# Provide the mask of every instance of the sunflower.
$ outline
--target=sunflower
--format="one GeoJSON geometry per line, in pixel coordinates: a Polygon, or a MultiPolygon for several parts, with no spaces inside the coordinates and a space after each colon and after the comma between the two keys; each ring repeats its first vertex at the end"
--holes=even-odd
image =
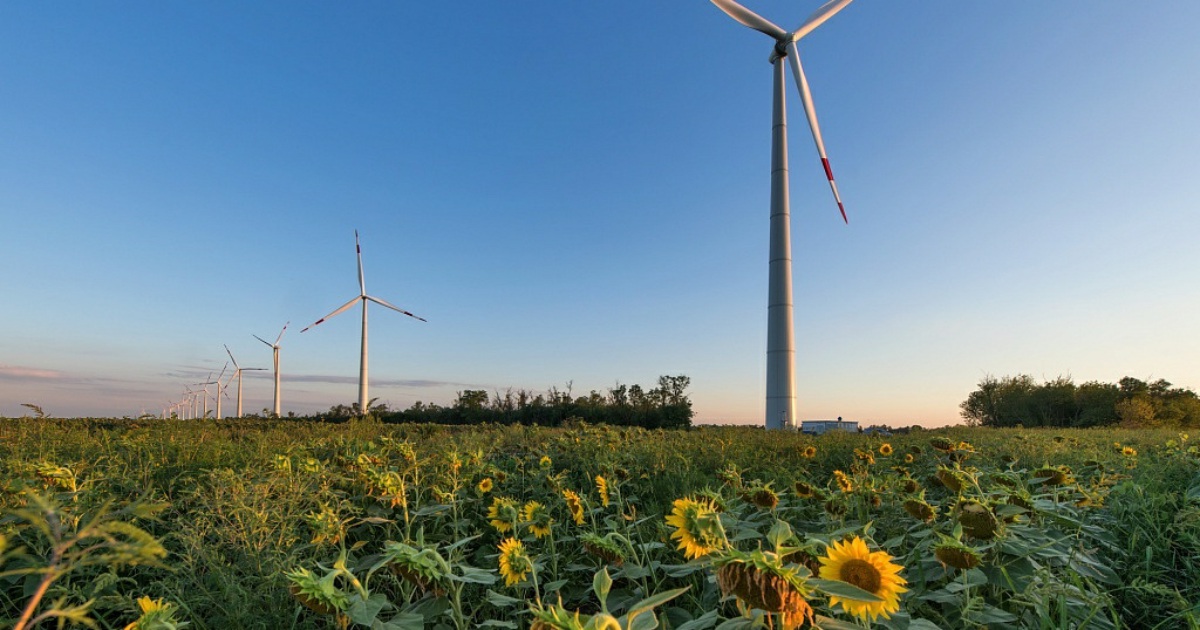
{"type": "Polygon", "coordinates": [[[492,503],[488,510],[487,517],[490,521],[490,523],[499,533],[505,533],[512,530],[519,517],[519,513],[517,509],[515,501],[512,499],[500,497],[493,497],[492,503]]]}
{"type": "Polygon", "coordinates": [[[941,564],[963,570],[969,570],[979,565],[982,559],[977,551],[953,539],[946,539],[934,545],[933,550],[936,557],[941,564]]]}
{"type": "Polygon", "coordinates": [[[893,448],[890,444],[885,443],[880,446],[878,450],[881,456],[889,456],[893,454],[893,448]]]}
{"type": "Polygon", "coordinates": [[[811,498],[816,494],[813,486],[806,482],[802,481],[796,481],[794,484],[795,495],[799,498],[806,499],[811,498]]]}
{"type": "Polygon", "coordinates": [[[548,509],[543,505],[536,501],[528,501],[521,511],[521,521],[529,523],[530,531],[539,539],[551,533],[551,527],[553,520],[548,509]]]}
{"type": "Polygon", "coordinates": [[[915,460],[914,455],[911,453],[906,453],[904,459],[905,463],[910,464],[914,462],[915,460]]]}
{"type": "Polygon", "coordinates": [[[683,498],[674,500],[672,514],[665,519],[667,524],[677,529],[669,537],[679,540],[678,549],[682,550],[689,560],[699,558],[719,549],[726,547],[728,543],[718,514],[713,508],[712,504],[703,500],[698,501],[691,498],[683,498]]]}
{"type": "Polygon", "coordinates": [[[562,493],[572,518],[577,525],[583,525],[585,516],[582,500],[576,492],[565,488],[562,493]]]}
{"type": "Polygon", "coordinates": [[[1130,457],[1137,457],[1137,451],[1134,447],[1130,446],[1124,446],[1121,450],[1122,455],[1130,457]]]}
{"type": "Polygon", "coordinates": [[[494,485],[493,480],[489,477],[490,478],[485,478],[479,481],[477,488],[479,494],[486,494],[492,490],[494,485]]]}
{"type": "Polygon", "coordinates": [[[601,475],[597,475],[595,478],[595,482],[597,487],[597,491],[600,497],[602,506],[606,507],[609,506],[610,502],[609,488],[607,480],[601,475]]]}
{"type": "Polygon", "coordinates": [[[544,469],[549,469],[552,465],[552,460],[548,455],[543,455],[539,461],[539,466],[544,469]]]}
{"type": "Polygon", "coordinates": [[[899,611],[899,595],[909,589],[903,588],[907,581],[898,575],[902,567],[894,563],[892,556],[883,551],[871,552],[864,541],[857,536],[847,541],[834,542],[827,550],[828,555],[821,558],[820,578],[849,583],[882,599],[878,602],[865,602],[834,595],[830,596],[830,605],[841,604],[846,612],[861,619],[872,621],[879,617],[890,618],[890,614],[899,611]]]}
{"type": "Polygon", "coordinates": [[[801,454],[803,458],[811,459],[815,457],[817,453],[817,450],[815,446],[809,445],[804,448],[801,454]]]}
{"type": "Polygon", "coordinates": [[[175,605],[169,602],[164,602],[161,598],[153,600],[147,596],[143,596],[136,601],[142,613],[139,619],[125,626],[125,630],[148,630],[154,628],[175,628],[185,626],[188,622],[180,622],[174,618],[176,610],[175,605]]]}
{"type": "Polygon", "coordinates": [[[499,552],[498,563],[501,576],[505,578],[506,586],[511,586],[522,581],[532,569],[532,561],[526,553],[523,543],[515,538],[508,538],[499,545],[499,552]]]}
{"type": "Polygon", "coordinates": [[[843,493],[849,493],[853,491],[854,487],[852,480],[841,470],[835,470],[833,473],[837,484],[843,493]]]}

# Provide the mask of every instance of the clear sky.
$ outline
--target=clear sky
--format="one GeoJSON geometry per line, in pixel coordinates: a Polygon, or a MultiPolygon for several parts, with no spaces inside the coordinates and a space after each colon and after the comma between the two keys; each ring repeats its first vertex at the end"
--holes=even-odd
{"type": "MultiPolygon", "coordinates": [[[[271,351],[251,334],[273,340],[282,326],[283,411],[312,412],[357,400],[359,311],[347,312],[302,335],[298,331],[357,294],[353,230],[361,231],[367,291],[428,319],[426,324],[377,307],[371,309],[371,396],[403,409],[418,400],[448,405],[462,389],[604,390],[618,383],[652,386],[661,374],[688,374],[698,422],[762,423],[764,397],[771,84],[769,38],[737,24],[707,1],[509,2],[15,2],[0,4],[0,416],[21,416],[28,401],[57,416],[154,414],[224,362],[227,343],[244,366],[270,367],[271,351]]],[[[959,421],[958,405],[986,374],[1115,381],[1126,375],[1200,388],[1200,212],[1200,4],[1193,0],[1010,2],[860,0],[800,42],[801,52],[850,224],[841,224],[793,90],[789,100],[799,416],[934,426],[959,421]]],[[[819,5],[816,1],[747,0],[746,6],[791,29],[819,5]]],[[[257,411],[271,404],[269,371],[246,379],[246,408],[257,411]]]]}

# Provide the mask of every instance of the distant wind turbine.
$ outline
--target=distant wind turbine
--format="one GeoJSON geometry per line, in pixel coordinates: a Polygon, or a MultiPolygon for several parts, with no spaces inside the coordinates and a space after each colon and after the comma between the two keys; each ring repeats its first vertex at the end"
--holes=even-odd
{"type": "Polygon", "coordinates": [[[240,367],[226,344],[225,348],[235,368],[230,378],[225,384],[226,388],[236,378],[238,383],[236,399],[236,417],[240,418],[243,417],[242,398],[242,373],[245,371],[250,371],[254,370],[261,371],[266,368],[244,368],[240,367]]]}
{"type": "Polygon", "coordinates": [[[358,233],[355,229],[355,236],[358,267],[358,278],[361,293],[328,315],[301,330],[302,333],[347,310],[358,303],[362,303],[361,345],[360,366],[359,401],[359,413],[365,414],[367,410],[368,398],[368,331],[367,306],[370,301],[418,320],[425,322],[426,320],[381,299],[368,295],[365,290],[362,259],[358,233]]]}
{"type": "MultiPolygon", "coordinates": [[[[280,416],[281,401],[280,392],[280,372],[279,368],[280,362],[279,357],[280,347],[279,343],[290,322],[286,322],[276,340],[273,344],[264,340],[256,335],[251,335],[273,349],[274,383],[274,392],[273,415],[277,417],[280,416]]],[[[240,379],[239,381],[239,417],[240,415],[240,379]]]]}
{"type": "Polygon", "coordinates": [[[769,273],[766,410],[766,425],[767,429],[796,428],[796,395],[794,371],[795,352],[792,290],[790,220],[786,123],[784,57],[789,62],[823,168],[844,221],[848,221],[827,157],[808,84],[802,68],[796,42],[805,36],[848,5],[853,0],[831,0],[823,5],[795,30],[790,33],[732,0],[710,0],[719,8],[738,22],[773,38],[775,45],[769,59],[774,71],[769,273]]]}
{"type": "MultiPolygon", "coordinates": [[[[201,419],[207,419],[208,405],[208,386],[218,382],[216,381],[209,380],[205,382],[197,383],[198,386],[203,386],[202,391],[203,410],[202,412],[201,419]]],[[[207,378],[212,379],[212,371],[207,378]]]]}
{"type": "Polygon", "coordinates": [[[216,392],[215,395],[215,419],[222,419],[222,395],[224,392],[224,388],[221,382],[223,376],[228,367],[228,361],[215,379],[216,392]]]}

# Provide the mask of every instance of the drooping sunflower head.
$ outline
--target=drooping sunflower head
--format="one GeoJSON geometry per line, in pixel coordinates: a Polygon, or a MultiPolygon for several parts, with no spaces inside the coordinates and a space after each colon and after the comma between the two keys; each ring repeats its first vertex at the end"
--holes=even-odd
{"type": "Polygon", "coordinates": [[[920,491],[920,484],[915,479],[909,478],[905,478],[901,484],[903,491],[910,494],[914,494],[920,491]]]}
{"type": "Polygon", "coordinates": [[[996,537],[1001,528],[1001,524],[995,515],[988,507],[976,500],[961,501],[957,507],[958,513],[958,520],[962,527],[963,532],[972,538],[979,540],[990,540],[996,537]]]}
{"type": "Polygon", "coordinates": [[[883,443],[878,449],[880,455],[885,456],[890,456],[894,453],[893,448],[889,443],[883,443]]]}
{"type": "Polygon", "coordinates": [[[982,559],[977,551],[953,539],[945,538],[933,546],[934,553],[939,562],[944,565],[962,570],[969,570],[979,565],[982,559]]]}
{"type": "Polygon", "coordinates": [[[816,494],[815,489],[811,484],[803,481],[796,481],[794,484],[794,491],[797,498],[806,499],[812,498],[816,494]]]}
{"type": "Polygon", "coordinates": [[[851,493],[854,489],[854,485],[852,480],[841,470],[834,470],[833,473],[834,478],[840,490],[844,493],[851,493]]]}
{"type": "Polygon", "coordinates": [[[585,518],[585,512],[583,503],[581,498],[574,490],[564,489],[562,493],[572,519],[576,525],[583,525],[585,518]]]}
{"type": "Polygon", "coordinates": [[[746,500],[760,508],[769,509],[774,509],[778,503],[778,496],[772,488],[768,485],[760,485],[756,484],[747,489],[743,492],[743,496],[746,500]]]}
{"type": "Polygon", "coordinates": [[[498,496],[493,498],[492,503],[488,510],[487,516],[492,527],[502,534],[513,530],[520,517],[519,511],[513,499],[498,496]]]}
{"type": "Polygon", "coordinates": [[[935,508],[923,500],[917,499],[909,499],[904,501],[903,507],[908,514],[916,519],[927,523],[932,521],[936,517],[936,512],[935,508]]]}
{"type": "Polygon", "coordinates": [[[959,472],[953,469],[941,465],[935,474],[935,478],[938,482],[949,490],[956,493],[961,492],[964,487],[964,482],[959,472]]]}
{"type": "Polygon", "coordinates": [[[865,449],[855,449],[855,454],[857,459],[869,465],[873,465],[876,462],[873,451],[865,449]]]}
{"type": "Polygon", "coordinates": [[[954,443],[946,437],[941,436],[937,436],[930,439],[930,445],[936,450],[948,453],[954,450],[954,443]]]}
{"type": "Polygon", "coordinates": [[[716,579],[718,585],[724,595],[733,595],[749,608],[754,608],[774,613],[781,613],[785,621],[785,627],[794,628],[801,627],[804,623],[812,621],[813,611],[801,592],[777,569],[767,566],[758,566],[750,562],[735,561],[724,564],[717,570],[716,579]]]}
{"type": "Polygon", "coordinates": [[[892,557],[884,551],[871,552],[864,541],[856,536],[847,541],[836,541],[827,549],[827,555],[819,559],[822,565],[820,572],[820,578],[849,583],[882,599],[877,602],[867,602],[831,595],[830,605],[840,604],[846,612],[861,619],[872,621],[879,617],[890,618],[891,614],[899,610],[899,595],[908,590],[904,587],[906,580],[898,575],[902,567],[894,563],[892,557]]]}
{"type": "Polygon", "coordinates": [[[608,481],[601,475],[596,475],[595,480],[598,494],[600,498],[602,506],[607,507],[610,505],[610,497],[608,481]]]}
{"type": "Polygon", "coordinates": [[[621,566],[625,558],[625,551],[614,541],[612,532],[602,537],[592,532],[587,532],[578,537],[585,551],[607,563],[621,566]]]}
{"type": "Polygon", "coordinates": [[[521,509],[521,521],[528,524],[531,532],[539,539],[551,533],[551,527],[553,520],[547,507],[536,501],[530,501],[521,509]]]}
{"type": "Polygon", "coordinates": [[[532,561],[527,554],[522,542],[514,538],[509,538],[500,543],[498,561],[500,573],[505,580],[507,586],[511,586],[520,582],[532,571],[533,566],[532,561]]]}
{"type": "Polygon", "coordinates": [[[670,537],[679,540],[678,547],[689,560],[699,558],[728,546],[726,535],[718,513],[708,501],[682,498],[674,501],[672,513],[665,519],[667,524],[675,528],[670,537]]]}
{"type": "Polygon", "coordinates": [[[1066,485],[1073,481],[1070,468],[1066,466],[1059,466],[1055,467],[1047,466],[1033,472],[1033,477],[1042,479],[1043,486],[1059,486],[1066,485]]]}

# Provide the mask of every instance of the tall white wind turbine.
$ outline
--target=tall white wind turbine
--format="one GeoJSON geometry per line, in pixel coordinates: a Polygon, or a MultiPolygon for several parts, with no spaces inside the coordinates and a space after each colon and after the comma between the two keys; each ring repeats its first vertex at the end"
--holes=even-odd
{"type": "MultiPolygon", "coordinates": [[[[209,380],[204,382],[198,383],[195,385],[202,386],[202,399],[203,409],[201,419],[207,419],[208,405],[208,386],[220,382],[209,380]]],[[[212,373],[210,372],[208,378],[212,379],[212,373]]]]}
{"type": "Polygon", "coordinates": [[[359,413],[365,414],[367,410],[368,398],[368,339],[367,308],[368,302],[373,302],[423,322],[426,320],[381,299],[368,295],[365,290],[362,259],[358,233],[355,229],[356,250],[358,265],[358,277],[361,293],[328,315],[301,330],[302,333],[347,310],[358,303],[362,302],[361,344],[359,398],[359,413]]]}
{"type": "Polygon", "coordinates": [[[226,388],[236,377],[238,385],[236,399],[236,417],[240,418],[243,417],[242,397],[242,373],[245,371],[262,371],[266,368],[241,368],[231,353],[226,344],[225,348],[235,368],[230,378],[225,384],[226,388]]]}
{"type": "Polygon", "coordinates": [[[219,373],[215,380],[216,391],[215,396],[215,419],[222,419],[222,395],[224,392],[224,387],[221,380],[228,367],[228,362],[223,367],[222,371],[219,373]]]}
{"type": "MultiPolygon", "coordinates": [[[[281,416],[280,380],[279,359],[280,347],[279,343],[290,322],[286,322],[276,340],[273,344],[264,340],[256,335],[251,335],[273,349],[274,387],[273,415],[277,417],[281,416]]],[[[239,381],[239,417],[240,415],[240,379],[239,381]]]]}
{"type": "Polygon", "coordinates": [[[782,61],[786,58],[790,65],[821,162],[843,219],[848,221],[829,163],[817,120],[810,90],[801,65],[797,42],[849,4],[853,0],[831,0],[823,5],[795,30],[790,33],[732,0],[710,0],[719,8],[741,24],[770,36],[776,41],[770,59],[774,74],[773,108],[768,317],[766,411],[765,423],[768,429],[796,428],[795,352],[792,290],[790,222],[785,94],[785,71],[782,61]]]}

